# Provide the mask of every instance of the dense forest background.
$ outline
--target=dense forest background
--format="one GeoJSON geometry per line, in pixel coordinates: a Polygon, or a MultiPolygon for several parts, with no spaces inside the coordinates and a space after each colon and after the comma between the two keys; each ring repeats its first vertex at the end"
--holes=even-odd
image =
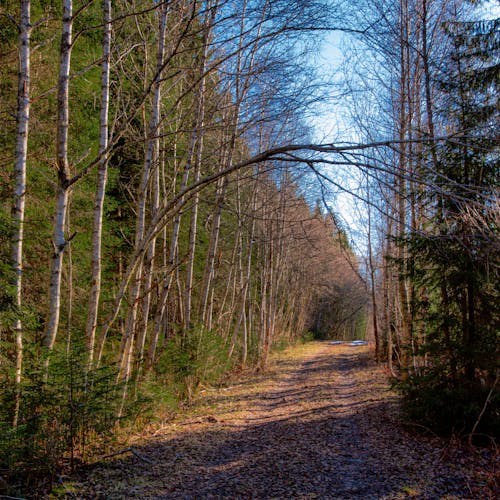
{"type": "Polygon", "coordinates": [[[306,338],[372,338],[377,359],[385,362],[404,394],[409,416],[436,431],[493,438],[499,429],[498,401],[499,263],[498,142],[499,20],[476,21],[476,10],[467,2],[456,0],[361,0],[355,7],[328,2],[228,0],[177,0],[150,2],[129,0],[17,2],[6,0],[0,6],[0,101],[4,125],[1,132],[0,281],[0,463],[7,481],[46,482],[63,463],[84,460],[102,446],[115,428],[159,418],[195,396],[197,390],[242,367],[265,368],[270,350],[306,338]],[[348,110],[343,118],[357,140],[315,145],[309,119],[317,103],[334,97],[348,110]],[[366,253],[355,256],[348,230],[328,207],[329,193],[340,186],[351,191],[361,205],[366,231],[366,253]],[[327,83],[314,70],[320,32],[345,31],[343,72],[327,83]],[[340,171],[346,167],[356,172],[358,187],[344,184],[340,171]]]}

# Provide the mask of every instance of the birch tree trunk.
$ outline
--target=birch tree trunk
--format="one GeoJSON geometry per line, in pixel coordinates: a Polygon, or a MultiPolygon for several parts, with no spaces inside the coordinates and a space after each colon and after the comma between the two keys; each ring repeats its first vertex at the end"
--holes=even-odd
{"type": "MultiPolygon", "coordinates": [[[[218,0],[213,3],[208,1],[203,40],[203,45],[200,66],[201,80],[199,85],[197,106],[196,113],[196,123],[194,133],[196,134],[197,142],[194,176],[193,183],[199,182],[201,171],[201,166],[203,151],[203,139],[205,120],[206,71],[208,55],[209,42],[214,22],[218,4],[218,0]]],[[[199,194],[196,193],[193,200],[189,238],[187,271],[186,276],[184,327],[187,333],[191,325],[192,305],[192,295],[196,242],[199,199],[199,194]]]]}
{"type": "MultiPolygon", "coordinates": [[[[256,40],[253,46],[246,71],[246,77],[242,79],[244,54],[243,50],[245,39],[245,18],[247,7],[247,1],[243,0],[241,16],[234,88],[235,98],[234,109],[229,114],[232,118],[229,125],[229,139],[227,149],[227,157],[221,164],[222,171],[232,163],[234,157],[240,117],[240,108],[249,89],[254,61],[266,8],[263,8],[261,20],[258,26],[256,40]]],[[[223,204],[228,183],[228,178],[223,178],[217,187],[216,206],[212,224],[211,233],[203,282],[200,306],[200,317],[209,331],[212,326],[212,312],[213,307],[209,297],[213,297],[211,290],[212,283],[215,276],[215,262],[218,245],[223,204]]]]}
{"type": "MultiPolygon", "coordinates": [[[[157,82],[154,90],[153,101],[146,153],[146,161],[152,174],[153,181],[151,189],[152,191],[152,202],[151,211],[154,219],[159,209],[160,178],[159,171],[159,154],[160,146],[159,131],[161,120],[161,102],[162,96],[161,92],[162,72],[164,66],[166,29],[168,9],[165,4],[160,7],[160,16],[158,42],[157,65],[157,82]]],[[[151,288],[155,256],[156,248],[156,238],[153,238],[148,249],[147,260],[145,268],[144,287],[144,295],[142,311],[142,315],[143,321],[138,336],[138,362],[141,366],[144,356],[144,351],[150,306],[151,302],[151,288]]]]}
{"type": "MultiPolygon", "coordinates": [[[[144,164],[138,195],[137,220],[136,225],[135,246],[136,250],[144,245],[144,238],[146,231],[146,216],[148,196],[148,188],[154,168],[158,168],[158,164],[154,165],[154,153],[160,118],[161,90],[167,9],[163,3],[160,7],[160,27],[158,51],[158,65],[155,77],[152,110],[146,145],[144,164]]],[[[119,366],[119,377],[124,381],[123,400],[125,399],[127,387],[132,371],[131,363],[134,357],[134,347],[136,343],[136,335],[140,337],[140,332],[136,331],[137,325],[137,313],[141,290],[147,295],[149,291],[143,283],[144,265],[142,259],[138,264],[130,294],[130,304],[126,324],[125,333],[121,344],[119,366]]],[[[155,243],[155,236],[149,243],[148,248],[155,243]]]]}
{"type": "Polygon", "coordinates": [[[240,304],[236,303],[235,304],[231,311],[230,319],[228,323],[233,326],[233,331],[230,345],[228,353],[228,357],[232,357],[233,353],[239,333],[241,322],[241,315],[238,317],[237,322],[233,325],[233,315],[236,311],[238,306],[241,307],[243,291],[244,291],[243,275],[242,252],[243,251],[242,224],[243,220],[241,208],[241,199],[240,176],[238,175],[235,181],[236,183],[236,215],[238,222],[234,245],[234,257],[233,261],[234,271],[234,294],[239,300],[240,304]],[[235,293],[238,287],[238,294],[235,293]]]}
{"type": "Polygon", "coordinates": [[[15,297],[14,302],[16,309],[16,318],[14,324],[16,351],[15,381],[16,387],[16,396],[13,426],[17,427],[20,407],[20,386],[22,377],[23,355],[23,327],[21,319],[22,311],[22,280],[25,203],[27,158],[30,108],[30,40],[32,28],[31,23],[31,7],[30,0],[20,0],[19,46],[19,72],[17,102],[17,128],[14,173],[15,182],[14,191],[13,210],[14,233],[12,243],[12,261],[15,277],[15,297]]]}
{"type": "MultiPolygon", "coordinates": [[[[197,224],[198,217],[199,195],[200,194],[196,193],[193,200],[193,204],[191,214],[190,230],[189,234],[188,259],[186,279],[184,313],[184,328],[186,332],[190,329],[191,324],[193,280],[194,270],[194,264],[196,244],[197,224]]],[[[201,157],[203,145],[202,133],[200,129],[200,135],[199,139],[197,157],[195,165],[194,178],[194,182],[198,181],[200,177],[201,161],[201,157]]],[[[203,97],[200,96],[200,100],[203,101],[203,97]]],[[[201,127],[203,127],[203,121],[201,121],[201,127]]],[[[201,106],[205,107],[202,103],[201,106]]]]}
{"type": "Polygon", "coordinates": [[[99,154],[98,177],[94,210],[94,216],[92,240],[91,285],[86,326],[86,337],[89,367],[92,367],[94,355],[95,339],[101,287],[101,258],[103,211],[107,179],[108,155],[107,151],[108,145],[108,119],[109,113],[110,79],[111,42],[112,30],[112,0],[104,0],[103,6],[104,12],[103,55],[101,74],[101,97],[99,154]]]}
{"type": "MultiPolygon", "coordinates": [[[[165,323],[165,319],[166,307],[174,274],[177,273],[177,265],[176,261],[178,253],[178,242],[182,216],[181,212],[177,212],[174,218],[170,242],[168,257],[166,264],[166,274],[164,280],[154,321],[153,330],[146,363],[146,369],[148,370],[153,366],[162,327],[165,323]]],[[[173,150],[174,152],[174,163],[175,167],[172,185],[172,194],[175,195],[175,191],[177,172],[177,134],[178,124],[175,122],[175,130],[173,150]]],[[[184,169],[180,189],[181,192],[185,190],[188,183],[190,171],[188,162],[184,169]]]]}
{"type": "MultiPolygon", "coordinates": [[[[405,140],[410,127],[409,119],[406,108],[409,98],[409,64],[407,48],[409,44],[408,36],[408,5],[407,0],[400,0],[400,74],[399,103],[399,139],[401,143],[399,152],[397,205],[398,209],[398,228],[397,233],[399,238],[404,238],[406,231],[406,182],[405,178],[407,161],[405,140]]],[[[410,364],[411,326],[408,313],[408,301],[406,277],[406,252],[404,243],[400,242],[398,246],[399,275],[398,280],[398,292],[400,305],[401,323],[401,348],[400,357],[401,379],[407,380],[410,364]]]]}
{"type": "Polygon", "coordinates": [[[380,337],[378,323],[378,311],[376,293],[376,271],[373,256],[372,220],[371,209],[370,190],[370,186],[367,184],[367,231],[368,259],[370,278],[370,292],[372,304],[372,324],[375,343],[375,359],[378,363],[380,359],[380,337]]]}
{"type": "Polygon", "coordinates": [[[43,339],[43,345],[51,351],[55,342],[59,325],[61,297],[61,282],[63,266],[63,257],[64,251],[69,241],[65,237],[65,229],[70,183],[70,168],[68,160],[69,99],[69,84],[71,60],[73,19],[72,14],[72,0],[63,0],[62,33],[61,39],[57,104],[57,161],[56,165],[58,176],[58,182],[56,200],[56,209],[53,236],[53,253],[51,263],[51,275],[49,295],[49,312],[46,329],[43,339]]]}
{"type": "Polygon", "coordinates": [[[212,221],[211,233],[207,255],[199,312],[200,319],[208,330],[212,328],[211,302],[210,298],[211,294],[213,280],[215,276],[215,263],[219,237],[223,203],[228,183],[228,179],[226,178],[217,184],[216,195],[215,210],[212,221]]]}
{"type": "MultiPolygon", "coordinates": [[[[174,274],[176,270],[176,259],[178,251],[178,243],[181,220],[181,214],[179,213],[175,216],[170,244],[169,257],[167,267],[167,272],[160,297],[157,311],[154,322],[154,327],[148,352],[147,369],[150,369],[154,363],[159,338],[165,316],[167,302],[174,274]]],[[[186,168],[182,185],[187,185],[189,171],[186,168]]]]}
{"type": "MultiPolygon", "coordinates": [[[[248,320],[247,322],[247,306],[251,280],[252,268],[252,259],[254,243],[255,225],[255,218],[257,194],[257,180],[255,179],[252,192],[251,203],[251,219],[248,237],[247,255],[246,264],[246,274],[244,288],[241,300],[241,306],[240,321],[243,325],[242,365],[244,366],[247,362],[249,338],[249,332],[251,332],[251,324],[246,324],[251,321],[252,312],[249,309],[248,320]]],[[[258,175],[258,170],[256,170],[256,178],[258,175]]]]}

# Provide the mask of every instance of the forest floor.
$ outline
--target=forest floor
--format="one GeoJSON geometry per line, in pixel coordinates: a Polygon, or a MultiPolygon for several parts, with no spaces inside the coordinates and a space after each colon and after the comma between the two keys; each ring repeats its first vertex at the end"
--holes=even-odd
{"type": "Polygon", "coordinates": [[[64,481],[59,490],[65,498],[85,498],[202,499],[206,498],[255,499],[337,499],[479,499],[496,498],[495,473],[499,458],[489,449],[470,450],[432,436],[417,434],[414,428],[404,423],[397,394],[390,390],[384,369],[372,362],[367,346],[333,345],[327,342],[312,342],[282,353],[268,373],[246,377],[229,387],[205,390],[189,412],[145,435],[133,437],[121,453],[113,454],[64,481]]]}

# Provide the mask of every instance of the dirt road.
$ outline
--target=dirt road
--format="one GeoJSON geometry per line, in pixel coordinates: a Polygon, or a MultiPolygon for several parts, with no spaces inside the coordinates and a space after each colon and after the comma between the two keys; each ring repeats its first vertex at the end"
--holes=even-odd
{"type": "Polygon", "coordinates": [[[383,370],[370,361],[367,348],[325,343],[311,343],[294,356],[283,359],[269,376],[252,379],[224,390],[208,391],[204,394],[198,414],[169,425],[131,447],[127,452],[107,459],[67,484],[67,497],[88,498],[198,499],[209,498],[250,498],[388,499],[411,498],[433,499],[494,498],[492,478],[492,453],[488,451],[476,454],[448,446],[447,442],[414,434],[401,425],[397,396],[389,388],[383,370]]]}

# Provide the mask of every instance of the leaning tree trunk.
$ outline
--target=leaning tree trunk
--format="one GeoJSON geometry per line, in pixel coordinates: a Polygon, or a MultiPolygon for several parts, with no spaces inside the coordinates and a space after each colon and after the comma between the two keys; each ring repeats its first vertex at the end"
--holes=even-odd
{"type": "MultiPolygon", "coordinates": [[[[226,155],[222,154],[221,170],[225,169],[232,164],[236,149],[236,140],[239,132],[240,112],[241,106],[250,86],[256,50],[259,42],[255,42],[245,72],[247,76],[242,79],[244,59],[244,48],[246,31],[245,16],[248,2],[244,0],[241,7],[241,15],[239,41],[235,74],[234,95],[234,107],[229,114],[230,119],[228,124],[229,138],[226,155]]],[[[209,331],[212,327],[212,312],[213,306],[211,298],[213,294],[212,283],[215,277],[215,263],[219,238],[222,209],[229,180],[225,177],[217,186],[215,208],[206,262],[199,310],[201,319],[209,331]]],[[[260,34],[266,9],[263,8],[262,17],[257,29],[257,41],[260,34]]],[[[229,96],[228,110],[232,108],[229,102],[233,99],[229,96]]]]}
{"type": "MultiPolygon", "coordinates": [[[[246,270],[245,282],[241,302],[241,321],[243,324],[243,340],[241,361],[243,366],[246,364],[248,355],[249,334],[251,331],[251,327],[248,323],[252,315],[250,309],[247,322],[247,308],[250,286],[252,270],[252,258],[254,242],[255,226],[255,218],[257,194],[257,180],[255,180],[252,191],[250,216],[251,220],[249,230],[247,247],[246,270]]],[[[258,173],[256,173],[257,178],[258,173]]]]}
{"type": "MultiPolygon", "coordinates": [[[[155,360],[157,347],[165,317],[167,303],[173,278],[174,271],[176,271],[176,258],[178,251],[178,242],[181,223],[181,213],[177,213],[174,219],[173,228],[171,237],[168,261],[167,266],[167,273],[165,277],[160,298],[159,299],[158,309],[155,316],[153,331],[149,347],[146,365],[146,369],[150,369],[153,365],[155,360]]],[[[183,177],[181,189],[182,191],[187,185],[190,170],[186,167],[183,177]]]]}

